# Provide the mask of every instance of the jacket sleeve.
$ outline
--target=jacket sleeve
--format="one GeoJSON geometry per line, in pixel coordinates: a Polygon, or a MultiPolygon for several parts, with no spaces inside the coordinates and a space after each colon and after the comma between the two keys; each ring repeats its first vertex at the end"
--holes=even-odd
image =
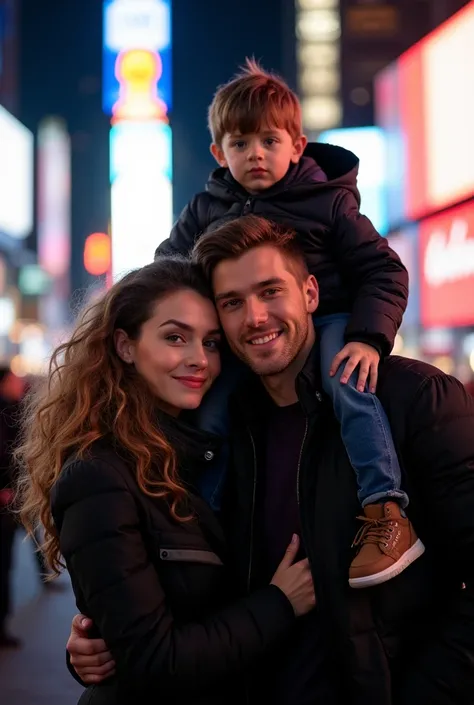
{"type": "Polygon", "coordinates": [[[471,705],[474,697],[474,399],[470,399],[459,381],[451,377],[440,374],[425,380],[407,417],[408,429],[407,455],[419,474],[415,481],[430,517],[431,537],[437,552],[440,570],[447,570],[459,577],[459,590],[439,606],[437,613],[433,615],[433,627],[423,649],[419,650],[417,657],[410,660],[407,673],[401,684],[399,705],[471,705]]]}
{"type": "Polygon", "coordinates": [[[191,252],[198,235],[200,235],[207,226],[207,222],[205,222],[204,215],[207,212],[206,193],[198,194],[186,205],[172,229],[169,237],[160,244],[155,251],[155,259],[160,255],[165,255],[180,254],[186,256],[191,252]]]}
{"type": "Polygon", "coordinates": [[[280,589],[271,585],[199,621],[189,623],[175,622],[163,585],[146,549],[146,541],[160,539],[143,535],[136,503],[123,477],[113,467],[95,461],[80,461],[68,468],[56,487],[53,497],[53,513],[59,531],[61,550],[70,572],[75,591],[82,599],[78,607],[91,618],[115,659],[118,672],[140,688],[159,685],[160,692],[198,691],[216,683],[221,677],[242,671],[249,666],[294,623],[295,617],[290,603],[280,589]]]}
{"type": "Polygon", "coordinates": [[[352,312],[346,331],[346,342],[355,341],[371,344],[384,356],[390,353],[408,301],[408,273],[398,256],[389,246],[387,240],[380,236],[368,218],[360,214],[357,202],[352,193],[348,192],[341,201],[337,210],[333,230],[331,234],[333,253],[354,296],[352,312]]]}

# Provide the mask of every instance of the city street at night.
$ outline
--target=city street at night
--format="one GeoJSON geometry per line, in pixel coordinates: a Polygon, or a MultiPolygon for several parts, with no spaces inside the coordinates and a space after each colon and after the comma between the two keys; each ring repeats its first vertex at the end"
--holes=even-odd
{"type": "Polygon", "coordinates": [[[39,581],[31,544],[23,541],[23,534],[18,532],[15,544],[15,566],[13,578],[15,603],[11,631],[23,641],[23,650],[0,651],[0,705],[67,705],[77,702],[82,690],[69,674],[65,666],[65,648],[71,620],[76,611],[72,592],[66,574],[58,580],[61,590],[44,590],[39,581]]]}
{"type": "Polygon", "coordinates": [[[474,705],[474,0],[0,0],[0,705],[474,705]]]}

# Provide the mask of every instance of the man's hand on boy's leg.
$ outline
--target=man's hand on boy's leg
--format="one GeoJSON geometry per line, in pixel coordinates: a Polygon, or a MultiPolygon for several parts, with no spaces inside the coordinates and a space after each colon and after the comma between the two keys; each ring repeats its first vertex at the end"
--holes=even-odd
{"type": "Polygon", "coordinates": [[[377,384],[380,356],[377,350],[369,344],[358,342],[349,342],[334,358],[330,370],[330,376],[334,376],[342,363],[347,360],[340,380],[342,384],[346,384],[356,368],[359,367],[359,375],[357,383],[357,390],[363,392],[369,380],[369,392],[375,393],[377,384]]]}
{"type": "Polygon", "coordinates": [[[80,614],[74,617],[72,622],[70,635],[66,647],[70,655],[70,662],[75,671],[84,684],[97,684],[115,674],[115,662],[105,643],[102,639],[92,639],[88,637],[88,633],[93,625],[92,620],[80,614]]]}

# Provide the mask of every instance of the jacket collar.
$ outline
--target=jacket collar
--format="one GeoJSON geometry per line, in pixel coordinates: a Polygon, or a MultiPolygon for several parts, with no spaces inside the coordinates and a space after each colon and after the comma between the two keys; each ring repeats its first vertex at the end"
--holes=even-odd
{"type": "Polygon", "coordinates": [[[183,479],[194,485],[200,474],[206,470],[209,463],[220,453],[222,446],[222,439],[218,436],[199,429],[190,423],[189,413],[183,412],[179,418],[173,417],[161,411],[157,411],[156,419],[157,425],[163,433],[176,453],[178,462],[183,479]]]}
{"type": "MultiPolygon", "coordinates": [[[[320,365],[320,348],[319,343],[317,339],[310,352],[302,369],[298,375],[295,383],[298,398],[308,416],[319,412],[329,404],[329,399],[322,388],[320,365]]],[[[237,418],[243,418],[249,425],[256,422],[260,423],[262,418],[266,418],[266,413],[271,406],[272,402],[260,379],[257,375],[252,375],[247,384],[239,391],[234,394],[231,403],[237,418]]]]}

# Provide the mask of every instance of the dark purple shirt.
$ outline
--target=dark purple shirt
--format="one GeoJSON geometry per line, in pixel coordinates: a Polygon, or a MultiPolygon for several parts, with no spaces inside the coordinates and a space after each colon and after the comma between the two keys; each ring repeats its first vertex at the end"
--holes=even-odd
{"type": "MultiPolygon", "coordinates": [[[[300,534],[299,510],[297,498],[297,488],[298,466],[306,425],[306,419],[300,404],[296,403],[290,406],[280,407],[273,405],[268,419],[266,447],[266,459],[262,484],[262,490],[264,545],[268,574],[272,577],[290,543],[293,532],[300,534]]],[[[304,557],[301,549],[298,557],[304,557]]]]}
{"type": "MultiPolygon", "coordinates": [[[[262,517],[263,535],[263,551],[266,561],[266,579],[270,580],[279,564],[294,532],[301,536],[297,490],[298,468],[306,427],[306,418],[300,403],[284,407],[272,406],[267,421],[266,444],[266,457],[261,478],[260,505],[257,510],[262,517]]],[[[275,705],[336,705],[337,701],[333,686],[335,676],[331,672],[331,665],[327,659],[326,640],[321,630],[320,619],[317,608],[307,615],[298,619],[292,632],[288,634],[283,648],[269,655],[262,669],[262,682],[268,701],[275,705]]],[[[304,548],[301,543],[297,561],[305,557],[304,548]]]]}

